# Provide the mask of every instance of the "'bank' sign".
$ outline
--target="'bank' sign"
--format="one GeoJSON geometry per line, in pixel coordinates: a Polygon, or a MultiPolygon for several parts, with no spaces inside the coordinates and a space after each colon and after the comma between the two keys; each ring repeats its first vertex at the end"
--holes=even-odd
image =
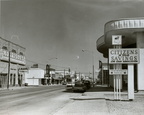
{"type": "Polygon", "coordinates": [[[139,63],[139,50],[135,48],[131,48],[127,49],[109,49],[109,63],[112,64],[134,64],[139,63]]]}

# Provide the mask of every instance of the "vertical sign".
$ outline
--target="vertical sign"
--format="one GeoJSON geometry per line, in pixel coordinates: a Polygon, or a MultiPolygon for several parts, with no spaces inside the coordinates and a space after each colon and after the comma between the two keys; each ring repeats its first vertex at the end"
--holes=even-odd
{"type": "MultiPolygon", "coordinates": [[[[120,91],[121,87],[121,83],[120,85],[121,81],[121,75],[117,74],[119,75],[115,74],[117,75],[114,75],[114,100],[116,96],[116,100],[120,100],[121,98],[121,89],[120,91]]],[[[115,50],[116,49],[120,49],[122,44],[122,35],[112,35],[112,44],[115,50]]],[[[113,66],[113,68],[117,70],[117,69],[120,70],[121,70],[121,64],[115,63],[113,66]]]]}
{"type": "Polygon", "coordinates": [[[122,43],[122,36],[120,35],[112,35],[112,45],[121,45],[122,43]]]}

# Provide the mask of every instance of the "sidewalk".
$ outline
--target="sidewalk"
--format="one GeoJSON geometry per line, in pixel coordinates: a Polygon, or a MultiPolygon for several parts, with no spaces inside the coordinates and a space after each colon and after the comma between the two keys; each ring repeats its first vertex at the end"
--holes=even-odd
{"type": "Polygon", "coordinates": [[[112,93],[112,89],[104,87],[103,87],[99,86],[101,87],[95,87],[90,89],[86,92],[81,95],[82,96],[76,97],[71,98],[71,103],[67,103],[69,104],[65,106],[55,113],[54,115],[110,115],[109,112],[106,102],[104,93],[105,94],[106,93],[112,93]],[[103,92],[104,91],[106,92],[103,92]]]}
{"type": "Polygon", "coordinates": [[[96,86],[94,87],[93,87],[86,92],[81,95],[82,96],[77,97],[73,97],[71,98],[71,102],[66,105],[56,112],[54,115],[142,115],[144,112],[143,107],[144,109],[144,93],[135,93],[135,97],[134,101],[128,101],[127,98],[127,92],[121,92],[122,101],[114,101],[113,89],[105,86],[96,86]]]}
{"type": "Polygon", "coordinates": [[[27,86],[20,86],[22,87],[18,86],[14,86],[16,87],[12,87],[6,88],[6,87],[4,88],[0,88],[0,91],[10,90],[14,90],[18,89],[27,88],[27,86]]]}

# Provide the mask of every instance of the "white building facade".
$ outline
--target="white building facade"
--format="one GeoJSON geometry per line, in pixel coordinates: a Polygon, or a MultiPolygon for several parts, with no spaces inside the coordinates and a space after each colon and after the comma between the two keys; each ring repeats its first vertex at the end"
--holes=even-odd
{"type": "Polygon", "coordinates": [[[42,85],[42,80],[44,77],[44,70],[39,68],[29,68],[27,72],[25,72],[25,84],[30,85],[42,85]]]}

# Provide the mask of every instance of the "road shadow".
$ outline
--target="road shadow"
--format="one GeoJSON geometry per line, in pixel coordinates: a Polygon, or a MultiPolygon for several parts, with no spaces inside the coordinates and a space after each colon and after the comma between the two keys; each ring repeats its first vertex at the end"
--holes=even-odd
{"type": "Polygon", "coordinates": [[[85,93],[82,91],[75,91],[69,90],[65,90],[62,92],[69,93],[85,93]]]}
{"type": "Polygon", "coordinates": [[[105,92],[103,91],[108,92],[114,91],[113,90],[113,88],[111,87],[101,85],[97,85],[93,87],[92,87],[88,90],[85,92],[105,92]]]}
{"type": "Polygon", "coordinates": [[[61,92],[69,93],[73,93],[73,91],[71,90],[65,90],[61,92]]]}

